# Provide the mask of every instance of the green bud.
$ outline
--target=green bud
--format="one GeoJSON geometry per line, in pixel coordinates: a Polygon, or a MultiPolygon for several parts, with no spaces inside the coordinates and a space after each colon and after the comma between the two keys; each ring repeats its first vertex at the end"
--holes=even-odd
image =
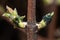
{"type": "Polygon", "coordinates": [[[39,24],[38,29],[43,28],[46,26],[46,22],[42,19],[42,20],[39,24]]]}
{"type": "Polygon", "coordinates": [[[18,23],[19,27],[21,28],[25,28],[25,26],[23,22],[19,22],[21,23],[18,23]]]}

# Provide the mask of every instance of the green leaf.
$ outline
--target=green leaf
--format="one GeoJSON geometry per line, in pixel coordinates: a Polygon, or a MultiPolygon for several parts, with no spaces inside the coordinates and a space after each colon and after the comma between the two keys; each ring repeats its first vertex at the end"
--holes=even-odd
{"type": "Polygon", "coordinates": [[[10,17],[11,15],[9,13],[5,13],[1,16],[10,17]]]}
{"type": "Polygon", "coordinates": [[[16,8],[15,8],[13,12],[12,11],[11,15],[15,16],[19,16],[18,15],[16,8]]]}
{"type": "Polygon", "coordinates": [[[25,17],[26,16],[20,16],[19,18],[22,22],[23,20],[25,17]]]}
{"type": "Polygon", "coordinates": [[[16,8],[15,8],[13,12],[11,14],[11,19],[14,19],[19,16],[18,15],[16,8]]]}

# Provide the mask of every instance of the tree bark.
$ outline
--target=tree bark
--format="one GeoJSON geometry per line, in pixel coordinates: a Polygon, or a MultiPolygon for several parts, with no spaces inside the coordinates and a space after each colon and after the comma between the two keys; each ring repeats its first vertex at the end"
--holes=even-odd
{"type": "Polygon", "coordinates": [[[27,40],[37,40],[37,36],[36,33],[37,29],[36,24],[36,14],[35,16],[36,10],[35,12],[36,6],[36,0],[28,0],[28,8],[27,17],[27,21],[28,21],[26,29],[27,35],[27,40]]]}

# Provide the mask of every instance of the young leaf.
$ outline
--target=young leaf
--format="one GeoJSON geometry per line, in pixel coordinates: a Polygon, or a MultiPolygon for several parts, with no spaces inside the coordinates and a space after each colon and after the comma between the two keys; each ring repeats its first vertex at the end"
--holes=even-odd
{"type": "Polygon", "coordinates": [[[10,13],[14,12],[13,11],[13,9],[8,6],[6,6],[6,8],[9,12],[10,13]]]}
{"type": "Polygon", "coordinates": [[[5,14],[1,15],[9,18],[10,16],[10,14],[8,13],[3,13],[5,14]]]}
{"type": "Polygon", "coordinates": [[[43,18],[39,24],[38,30],[39,29],[44,27],[48,24],[49,24],[54,14],[54,12],[50,13],[49,13],[44,16],[43,17],[43,18]]]}

